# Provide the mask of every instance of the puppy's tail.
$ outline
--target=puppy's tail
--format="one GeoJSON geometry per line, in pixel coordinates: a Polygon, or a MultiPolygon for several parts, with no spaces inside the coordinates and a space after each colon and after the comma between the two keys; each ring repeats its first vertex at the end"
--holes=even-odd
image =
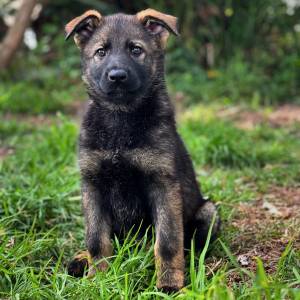
{"type": "Polygon", "coordinates": [[[74,277],[83,277],[86,270],[88,270],[90,263],[90,255],[88,251],[83,251],[79,253],[79,254],[75,256],[73,260],[69,263],[67,268],[68,274],[74,277]]]}

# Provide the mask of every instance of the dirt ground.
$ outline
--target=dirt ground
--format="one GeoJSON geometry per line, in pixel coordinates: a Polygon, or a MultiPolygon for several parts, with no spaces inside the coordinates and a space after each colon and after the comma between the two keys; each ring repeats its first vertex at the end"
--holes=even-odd
{"type": "Polygon", "coordinates": [[[239,234],[232,243],[232,248],[235,249],[235,253],[241,266],[251,269],[254,269],[256,265],[255,257],[260,257],[264,263],[267,272],[273,272],[282,253],[290,241],[293,241],[295,248],[300,247],[300,187],[283,187],[273,186],[267,193],[261,194],[258,200],[251,203],[244,203],[237,205],[236,212],[232,225],[239,229],[239,234]]]}
{"type": "Polygon", "coordinates": [[[234,122],[236,126],[242,129],[251,130],[256,126],[264,123],[272,127],[276,127],[289,126],[296,122],[300,122],[300,106],[287,104],[279,107],[274,110],[270,112],[261,112],[251,111],[238,106],[232,107],[225,109],[221,110],[216,114],[220,117],[230,120],[234,122]]]}

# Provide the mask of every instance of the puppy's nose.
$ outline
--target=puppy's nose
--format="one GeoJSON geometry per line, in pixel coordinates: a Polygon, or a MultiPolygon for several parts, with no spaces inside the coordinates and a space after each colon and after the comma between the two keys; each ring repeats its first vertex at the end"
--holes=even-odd
{"type": "Polygon", "coordinates": [[[113,69],[109,71],[108,76],[109,81],[116,82],[124,82],[126,81],[128,77],[128,73],[123,69],[113,69]]]}

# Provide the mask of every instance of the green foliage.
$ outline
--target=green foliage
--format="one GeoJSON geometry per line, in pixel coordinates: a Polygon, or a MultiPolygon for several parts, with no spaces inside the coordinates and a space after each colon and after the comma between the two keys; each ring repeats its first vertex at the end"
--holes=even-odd
{"type": "Polygon", "coordinates": [[[0,76],[0,111],[4,112],[19,113],[41,114],[46,113],[54,113],[58,111],[64,111],[72,102],[82,100],[85,96],[85,92],[80,77],[80,59],[78,49],[73,45],[72,41],[67,43],[64,39],[63,31],[61,33],[56,24],[46,23],[43,27],[37,48],[32,51],[25,51],[26,60],[23,53],[19,52],[15,62],[9,70],[0,76]]]}
{"type": "Polygon", "coordinates": [[[57,88],[50,85],[46,86],[38,86],[29,82],[20,82],[15,84],[8,83],[5,85],[0,85],[0,109],[2,112],[23,113],[39,114],[44,113],[52,113],[63,110],[67,104],[71,103],[73,99],[71,90],[58,90],[57,88]]]}
{"type": "MultiPolygon", "coordinates": [[[[298,88],[300,65],[298,55],[282,56],[274,68],[274,62],[263,58],[269,55],[266,53],[260,53],[261,57],[257,57],[254,61],[250,62],[240,54],[232,57],[222,68],[205,71],[197,65],[190,67],[178,58],[179,69],[180,73],[172,69],[172,62],[170,62],[170,70],[167,78],[173,94],[177,92],[183,93],[187,98],[187,103],[193,103],[201,101],[209,103],[213,101],[221,102],[242,103],[252,103],[268,105],[295,101],[299,101],[299,93],[298,88]],[[268,73],[273,73],[271,79],[268,73]]],[[[171,52],[169,60],[176,61],[172,56],[171,52]]]]}
{"type": "MultiPolygon", "coordinates": [[[[53,219],[51,225],[58,224],[63,220],[71,216],[73,210],[70,202],[65,205],[61,206],[61,201],[70,196],[74,187],[78,187],[78,177],[74,164],[75,152],[75,139],[77,131],[73,124],[66,121],[62,120],[62,124],[54,125],[47,129],[36,130],[32,128],[32,134],[24,137],[20,136],[20,130],[24,130],[24,125],[21,123],[14,127],[20,137],[10,142],[10,145],[16,148],[18,155],[11,158],[9,163],[3,162],[0,176],[2,183],[6,183],[7,188],[0,191],[1,203],[0,213],[7,218],[11,215],[16,215],[19,223],[28,226],[34,222],[34,218],[27,218],[34,212],[39,226],[47,226],[47,220],[53,219]],[[70,176],[64,176],[67,171],[70,176]]],[[[7,134],[7,125],[0,128],[5,134],[7,134]]]]}
{"type": "Polygon", "coordinates": [[[216,0],[203,3],[195,1],[186,1],[173,4],[170,8],[167,3],[163,8],[164,11],[170,11],[180,19],[182,36],[181,40],[173,42],[170,48],[168,66],[171,83],[174,91],[180,91],[187,95],[191,102],[221,100],[226,98],[234,102],[249,102],[254,101],[261,104],[273,104],[294,101],[299,101],[299,54],[299,32],[295,31],[295,27],[298,23],[300,10],[296,9],[294,15],[286,14],[287,7],[281,0],[235,1],[220,1],[216,0]],[[207,66],[207,52],[205,48],[208,44],[213,47],[214,65],[207,66]]]}
{"type": "MultiPolygon", "coordinates": [[[[261,104],[274,104],[295,101],[299,101],[300,57],[298,22],[300,13],[300,7],[296,8],[293,15],[287,13],[287,7],[282,0],[230,1],[212,0],[203,2],[189,0],[173,2],[145,0],[129,2],[111,1],[84,1],[76,0],[74,4],[68,0],[51,2],[45,6],[37,24],[32,24],[38,35],[38,46],[36,50],[20,52],[13,65],[4,77],[14,80],[18,87],[12,89],[0,87],[0,92],[11,95],[16,102],[23,97],[12,96],[18,94],[27,98],[41,98],[44,90],[50,96],[49,111],[61,110],[59,97],[65,97],[62,91],[73,85],[80,75],[79,52],[72,40],[65,42],[63,29],[66,22],[90,7],[95,7],[104,15],[120,11],[131,13],[150,7],[175,15],[179,18],[181,37],[177,39],[173,37],[169,39],[167,62],[168,78],[173,92],[183,92],[190,102],[229,100],[233,102],[253,102],[261,104]],[[31,91],[19,86],[25,82],[37,88],[31,91]],[[208,55],[213,56],[213,63],[208,62],[208,55]],[[57,80],[55,87],[47,82],[57,80]],[[208,51],[213,51],[210,55],[208,51]]],[[[0,104],[6,111],[25,111],[23,100],[21,105],[11,109],[9,104],[0,104]]],[[[38,103],[33,105],[38,113],[43,110],[38,103]]]]}
{"type": "Polygon", "coordinates": [[[3,142],[4,142],[4,140],[11,138],[15,142],[12,144],[16,143],[16,142],[20,136],[26,134],[26,133],[30,133],[33,129],[31,125],[25,123],[20,126],[19,122],[15,121],[12,121],[8,122],[1,122],[0,125],[0,141],[3,142]]]}
{"type": "Polygon", "coordinates": [[[252,132],[246,132],[233,126],[228,122],[213,120],[205,122],[200,122],[193,119],[186,122],[181,128],[181,132],[190,150],[195,162],[201,165],[207,164],[213,166],[220,167],[220,166],[237,168],[241,168],[249,166],[254,167],[263,167],[268,164],[277,163],[289,163],[294,161],[287,149],[289,145],[288,141],[284,144],[273,140],[273,133],[263,127],[259,128],[252,132]],[[193,138],[197,135],[197,139],[193,138]]]}

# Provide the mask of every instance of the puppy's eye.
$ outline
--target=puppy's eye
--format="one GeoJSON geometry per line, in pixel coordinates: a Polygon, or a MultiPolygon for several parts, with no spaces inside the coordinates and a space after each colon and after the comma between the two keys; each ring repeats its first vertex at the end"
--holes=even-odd
{"type": "Polygon", "coordinates": [[[101,57],[104,57],[106,54],[106,49],[102,47],[100,48],[96,51],[96,54],[101,57]]]}
{"type": "Polygon", "coordinates": [[[133,45],[130,50],[132,55],[136,56],[136,57],[140,56],[143,52],[143,50],[140,46],[134,45],[133,45]]]}

